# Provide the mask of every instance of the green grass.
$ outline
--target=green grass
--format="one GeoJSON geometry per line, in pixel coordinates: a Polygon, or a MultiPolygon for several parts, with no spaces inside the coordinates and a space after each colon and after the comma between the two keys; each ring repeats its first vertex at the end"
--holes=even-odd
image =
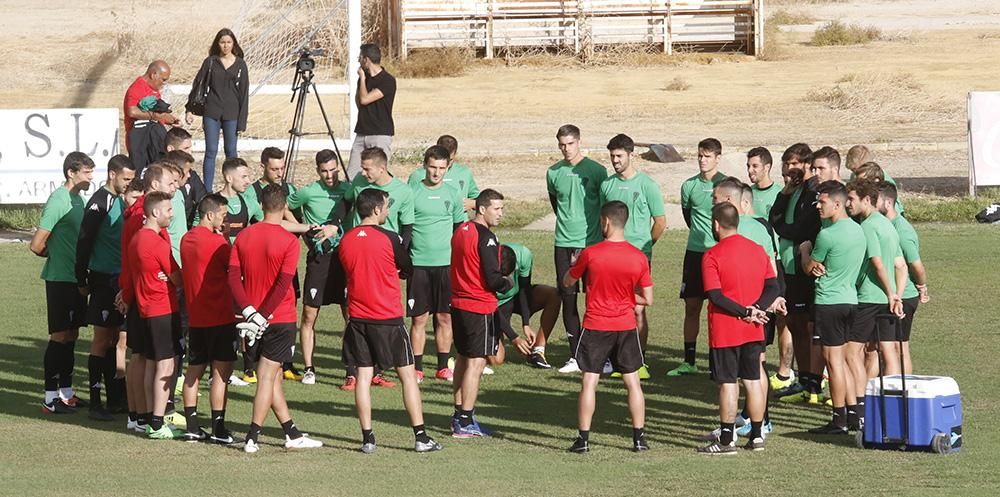
{"type": "MultiPolygon", "coordinates": [[[[654,274],[656,302],[651,310],[652,332],[647,356],[655,377],[646,384],[648,429],[652,451],[638,456],[629,452],[629,425],[622,386],[611,380],[601,380],[590,455],[578,456],[564,452],[575,432],[577,377],[529,369],[517,359],[483,381],[479,409],[481,420],[505,435],[493,440],[453,440],[445,434],[451,408],[450,385],[429,379],[422,386],[427,427],[446,446],[442,453],[419,456],[410,452],[412,440],[398,389],[375,391],[375,431],[381,446],[376,456],[357,453],[359,431],[350,394],[338,391],[341,322],[336,313],[324,309],[318,325],[318,385],[288,384],[286,390],[296,424],[328,445],[308,453],[288,453],[277,446],[281,434],[272,416],[266,421],[261,452],[251,457],[236,449],[176,442],[152,442],[124,432],[124,419],[108,425],[90,421],[82,414],[55,417],[39,415],[42,353],[46,338],[44,290],[38,275],[42,260],[30,254],[25,244],[0,244],[0,295],[6,311],[0,314],[0,476],[3,495],[246,495],[249,487],[252,495],[549,495],[553,496],[630,495],[993,495],[1000,484],[995,454],[1000,440],[1000,404],[995,393],[999,308],[992,304],[995,272],[984,269],[1000,239],[997,229],[974,225],[920,225],[922,254],[930,276],[931,303],[919,307],[914,331],[913,352],[916,372],[954,376],[963,389],[965,447],[956,455],[865,451],[854,448],[852,439],[820,439],[803,432],[827,420],[825,409],[777,406],[771,410],[777,429],[764,452],[714,460],[694,453],[700,435],[717,426],[715,389],[706,375],[666,380],[662,374],[680,360],[681,305],[676,297],[685,233],[671,231],[656,247],[654,274]]],[[[535,281],[553,281],[551,234],[503,231],[500,239],[521,241],[536,251],[535,281]]],[[[252,389],[232,387],[228,415],[231,428],[242,437],[247,427],[252,389]]],[[[83,331],[77,347],[76,387],[83,385],[90,331],[83,331]]],[[[564,361],[568,350],[559,328],[548,355],[553,363],[564,361]]],[[[699,364],[706,365],[705,342],[699,342],[699,364]]]]}
{"type": "Polygon", "coordinates": [[[36,226],[41,215],[41,205],[4,205],[0,207],[0,230],[30,230],[36,226]]]}
{"type": "Polygon", "coordinates": [[[966,196],[960,197],[947,197],[917,196],[904,198],[906,218],[912,222],[941,222],[974,223],[976,214],[994,202],[991,198],[998,198],[994,195],[988,196],[970,197],[966,196]]]}

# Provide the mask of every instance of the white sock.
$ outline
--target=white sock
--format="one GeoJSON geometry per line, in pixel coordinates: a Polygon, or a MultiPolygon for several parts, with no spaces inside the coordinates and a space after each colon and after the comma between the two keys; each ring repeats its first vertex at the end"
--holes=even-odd
{"type": "Polygon", "coordinates": [[[532,352],[535,353],[540,353],[544,354],[545,352],[545,347],[543,346],[536,346],[532,348],[532,352]]]}
{"type": "Polygon", "coordinates": [[[75,393],[72,387],[64,387],[59,389],[59,396],[64,400],[68,400],[72,398],[75,394],[75,393]]]}
{"type": "Polygon", "coordinates": [[[56,391],[45,391],[45,403],[48,404],[52,403],[52,402],[58,398],[58,392],[56,391]]]}

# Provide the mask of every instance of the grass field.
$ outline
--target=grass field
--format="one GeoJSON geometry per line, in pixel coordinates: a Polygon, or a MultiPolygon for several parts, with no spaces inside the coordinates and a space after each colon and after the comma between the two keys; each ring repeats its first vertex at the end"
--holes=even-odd
{"type": "MultiPolygon", "coordinates": [[[[995,495],[1000,485],[995,445],[1000,445],[1000,404],[995,393],[999,309],[994,305],[996,268],[990,262],[1000,234],[995,228],[972,225],[918,225],[924,259],[930,274],[932,301],[919,309],[914,330],[915,372],[954,376],[963,389],[965,447],[955,456],[856,450],[852,438],[824,439],[807,435],[804,430],[827,420],[826,410],[777,406],[771,411],[776,427],[765,452],[718,459],[694,454],[700,435],[716,426],[715,389],[706,375],[667,380],[662,374],[680,360],[680,303],[675,297],[685,233],[672,231],[656,248],[654,276],[657,303],[652,307],[649,359],[655,378],[645,383],[650,453],[631,454],[624,390],[615,380],[601,380],[590,455],[574,455],[564,452],[575,433],[576,376],[530,369],[517,359],[483,381],[479,410],[481,421],[502,433],[502,439],[456,440],[445,435],[451,410],[450,384],[429,380],[422,385],[427,427],[446,449],[440,453],[416,456],[398,388],[375,391],[375,431],[381,447],[374,457],[358,453],[359,429],[354,416],[352,395],[338,390],[341,322],[336,312],[324,311],[318,327],[318,385],[286,384],[286,390],[296,424],[327,444],[323,449],[293,454],[279,447],[281,433],[272,416],[266,423],[260,452],[252,457],[235,448],[176,442],[155,442],[124,432],[124,419],[107,424],[90,421],[85,415],[41,416],[41,357],[46,338],[44,287],[38,276],[42,261],[29,253],[25,244],[0,244],[0,277],[0,445],[0,495],[417,495],[550,495],[554,496],[627,495],[995,495]]],[[[550,233],[507,231],[500,239],[523,241],[536,252],[535,281],[553,281],[550,233]]],[[[241,437],[247,429],[252,388],[232,387],[227,417],[231,429],[241,437]]],[[[76,387],[82,389],[90,331],[83,331],[77,347],[76,387]]],[[[548,358],[561,364],[567,348],[558,328],[548,358]]],[[[699,365],[706,366],[705,340],[700,341],[699,365]]],[[[201,400],[202,413],[207,410],[207,394],[201,400]]]]}

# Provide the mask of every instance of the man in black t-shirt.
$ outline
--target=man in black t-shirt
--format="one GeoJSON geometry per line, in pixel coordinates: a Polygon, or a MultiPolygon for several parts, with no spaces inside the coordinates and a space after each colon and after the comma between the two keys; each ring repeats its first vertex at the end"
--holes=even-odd
{"type": "Polygon", "coordinates": [[[356,134],[347,171],[349,182],[361,171],[361,153],[365,148],[376,147],[381,148],[387,156],[391,156],[391,144],[394,128],[392,110],[396,89],[396,79],[381,66],[381,52],[376,44],[364,44],[360,46],[358,87],[354,101],[358,107],[358,119],[354,130],[356,134]]]}

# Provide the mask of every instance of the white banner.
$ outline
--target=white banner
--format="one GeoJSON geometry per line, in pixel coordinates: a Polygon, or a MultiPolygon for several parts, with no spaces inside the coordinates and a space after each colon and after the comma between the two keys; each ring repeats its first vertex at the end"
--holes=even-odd
{"type": "Polygon", "coordinates": [[[100,108],[96,109],[0,109],[0,180],[0,204],[31,204],[44,203],[52,191],[64,183],[62,164],[66,154],[79,150],[89,155],[95,162],[94,180],[89,191],[85,193],[87,197],[106,182],[106,168],[108,159],[118,153],[119,112],[117,108],[100,108]]]}
{"type": "Polygon", "coordinates": [[[977,187],[1000,185],[1000,92],[970,92],[968,104],[969,128],[969,148],[970,168],[969,173],[970,193],[974,195],[977,187]]]}

